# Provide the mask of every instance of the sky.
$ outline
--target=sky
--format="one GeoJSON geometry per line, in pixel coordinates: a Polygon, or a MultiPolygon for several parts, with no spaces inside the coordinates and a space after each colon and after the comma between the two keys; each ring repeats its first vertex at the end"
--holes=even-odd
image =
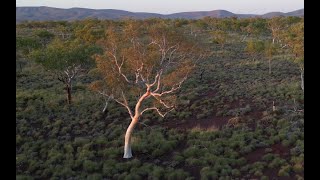
{"type": "Polygon", "coordinates": [[[274,11],[288,12],[304,8],[304,0],[16,0],[16,7],[27,6],[45,6],[61,8],[69,8],[76,7],[96,9],[114,9],[125,10],[135,12],[148,12],[166,14],[174,13],[178,12],[197,11],[208,11],[221,9],[233,12],[234,13],[240,13],[261,14],[274,11]]]}

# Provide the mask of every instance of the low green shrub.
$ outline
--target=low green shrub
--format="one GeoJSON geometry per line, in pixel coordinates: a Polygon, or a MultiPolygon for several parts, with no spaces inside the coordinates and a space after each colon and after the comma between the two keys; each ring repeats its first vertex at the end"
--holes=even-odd
{"type": "Polygon", "coordinates": [[[291,169],[290,165],[285,165],[287,166],[282,166],[278,173],[278,176],[281,176],[279,177],[284,176],[290,176],[290,174],[289,174],[291,169]]]}

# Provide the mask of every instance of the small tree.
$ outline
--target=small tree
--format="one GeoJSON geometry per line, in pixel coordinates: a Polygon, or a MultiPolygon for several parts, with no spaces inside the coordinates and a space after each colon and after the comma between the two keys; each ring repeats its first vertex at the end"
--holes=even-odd
{"type": "Polygon", "coordinates": [[[49,44],[47,48],[39,50],[33,51],[30,56],[33,59],[38,63],[42,64],[43,66],[57,76],[58,80],[64,83],[66,87],[67,97],[67,103],[71,105],[72,95],[71,97],[72,87],[72,82],[83,73],[86,68],[91,64],[93,64],[92,55],[98,52],[99,50],[97,47],[84,44],[77,40],[65,41],[66,42],[56,39],[51,43],[49,44]]]}
{"type": "Polygon", "coordinates": [[[239,26],[238,24],[241,34],[243,34],[243,38],[242,38],[241,42],[244,42],[247,37],[252,36],[258,36],[265,32],[267,28],[266,27],[266,20],[262,18],[258,18],[254,17],[256,18],[251,18],[239,20],[239,26]]]}
{"type": "Polygon", "coordinates": [[[28,55],[33,49],[37,49],[41,47],[41,45],[39,41],[36,38],[32,37],[16,37],[16,50],[22,51],[20,52],[24,55],[28,55]]]}
{"type": "Polygon", "coordinates": [[[285,22],[283,17],[274,17],[270,19],[269,19],[267,23],[267,26],[270,31],[271,31],[272,38],[272,42],[274,45],[274,43],[279,41],[280,39],[281,33],[282,31],[285,27],[285,22]]]}
{"type": "Polygon", "coordinates": [[[38,30],[34,32],[35,36],[39,38],[39,40],[43,47],[45,47],[48,43],[49,45],[50,41],[54,39],[55,35],[52,33],[46,30],[38,30]]]}
{"type": "Polygon", "coordinates": [[[273,57],[277,52],[277,48],[275,44],[267,42],[266,41],[265,50],[265,56],[267,57],[269,66],[269,74],[273,73],[272,72],[271,61],[273,57]]]}
{"type": "Polygon", "coordinates": [[[214,30],[216,31],[212,31],[211,33],[213,40],[213,42],[218,44],[221,45],[221,49],[223,49],[225,44],[226,44],[228,37],[228,33],[226,31],[218,30],[214,30]]]}
{"type": "Polygon", "coordinates": [[[16,62],[19,67],[21,73],[22,69],[22,66],[27,64],[27,58],[29,54],[32,50],[38,49],[42,46],[41,45],[37,39],[32,37],[16,37],[16,62]]]}
{"type": "Polygon", "coordinates": [[[298,64],[299,65],[301,81],[301,88],[304,92],[304,22],[302,18],[302,21],[301,21],[290,26],[290,27],[287,32],[284,40],[288,45],[290,49],[294,55],[294,59],[293,57],[294,62],[298,64]]]}
{"type": "Polygon", "coordinates": [[[106,33],[106,39],[100,40],[104,50],[104,54],[96,57],[97,68],[101,74],[102,80],[97,81],[92,84],[91,88],[104,96],[109,97],[116,102],[126,108],[131,120],[131,122],[125,134],[124,154],[123,158],[132,158],[131,143],[131,135],[141,115],[146,112],[152,110],[156,112],[163,118],[166,114],[174,109],[175,93],[179,91],[183,82],[185,81],[199,59],[204,57],[205,52],[197,45],[188,38],[184,37],[183,34],[175,29],[170,28],[164,22],[160,22],[151,26],[142,25],[140,21],[128,22],[119,30],[112,26],[106,33]]]}
{"type": "Polygon", "coordinates": [[[247,45],[245,49],[245,50],[253,59],[254,62],[256,58],[261,55],[264,50],[264,42],[262,41],[255,41],[252,40],[248,41],[247,45]]]}

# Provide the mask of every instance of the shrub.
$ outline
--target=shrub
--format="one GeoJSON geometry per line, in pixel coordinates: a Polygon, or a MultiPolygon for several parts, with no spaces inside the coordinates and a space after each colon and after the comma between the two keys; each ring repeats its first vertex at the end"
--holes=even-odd
{"type": "Polygon", "coordinates": [[[33,180],[34,178],[30,176],[26,175],[16,175],[16,180],[33,180]]]}
{"type": "Polygon", "coordinates": [[[203,180],[216,179],[218,177],[218,173],[215,171],[211,169],[209,168],[211,167],[205,167],[200,170],[201,180],[203,180]]]}
{"type": "Polygon", "coordinates": [[[261,170],[258,170],[254,172],[254,175],[257,176],[262,176],[263,174],[261,170]]]}
{"type": "Polygon", "coordinates": [[[241,175],[241,172],[237,169],[233,169],[231,172],[232,176],[233,176],[237,177],[241,175]]]}
{"type": "Polygon", "coordinates": [[[299,175],[297,175],[294,177],[298,180],[304,180],[304,178],[299,175]]]}
{"type": "Polygon", "coordinates": [[[183,151],[183,155],[186,157],[197,157],[199,154],[199,149],[194,146],[193,146],[191,147],[190,147],[183,151]]]}
{"type": "Polygon", "coordinates": [[[270,153],[267,154],[262,157],[262,160],[269,162],[273,160],[275,157],[275,155],[270,153]]]}
{"type": "Polygon", "coordinates": [[[87,180],[99,180],[103,179],[103,178],[101,174],[93,173],[95,174],[88,175],[87,180]]]}
{"type": "Polygon", "coordinates": [[[188,177],[184,180],[197,180],[193,177],[188,177]]]}
{"type": "Polygon", "coordinates": [[[282,169],[280,169],[278,173],[278,176],[281,176],[279,177],[284,176],[288,176],[286,177],[290,176],[289,172],[286,171],[282,169]]]}
{"type": "Polygon", "coordinates": [[[203,119],[207,116],[206,115],[205,113],[199,113],[201,114],[197,114],[196,118],[199,120],[203,119]]]}
{"type": "Polygon", "coordinates": [[[282,166],[278,173],[278,176],[290,176],[290,174],[289,173],[291,168],[290,165],[285,165],[287,166],[282,166]]]}
{"type": "Polygon", "coordinates": [[[155,149],[152,153],[151,155],[154,157],[158,157],[164,154],[166,152],[162,149],[155,149]]]}
{"type": "Polygon", "coordinates": [[[175,155],[173,158],[173,160],[180,162],[183,162],[184,160],[183,156],[179,155],[175,155]]]}
{"type": "Polygon", "coordinates": [[[293,169],[296,173],[300,173],[304,171],[304,168],[302,164],[298,163],[299,164],[295,164],[293,167],[293,169]]]}
{"type": "Polygon", "coordinates": [[[247,161],[244,157],[241,157],[241,158],[237,160],[237,165],[241,166],[245,164],[247,161]]]}
{"type": "Polygon", "coordinates": [[[280,167],[280,166],[285,164],[287,162],[283,159],[281,159],[277,157],[275,158],[274,158],[270,164],[267,166],[270,168],[275,168],[280,167]]]}
{"type": "Polygon", "coordinates": [[[158,166],[154,166],[156,167],[153,167],[153,169],[151,173],[152,178],[161,179],[164,177],[164,172],[165,172],[163,168],[158,166]]]}
{"type": "Polygon", "coordinates": [[[142,179],[139,175],[134,173],[129,173],[131,174],[126,175],[124,179],[125,180],[141,180],[142,179]]]}
{"type": "Polygon", "coordinates": [[[99,164],[90,160],[85,160],[83,164],[83,166],[84,170],[88,172],[92,172],[97,170],[99,169],[98,165],[99,164]]]}
{"type": "Polygon", "coordinates": [[[188,158],[186,161],[187,164],[193,166],[201,166],[202,165],[204,161],[202,161],[198,159],[192,158],[188,158]]]}
{"type": "Polygon", "coordinates": [[[165,178],[169,180],[185,180],[189,175],[190,174],[186,172],[181,169],[177,169],[179,170],[174,170],[166,174],[165,173],[165,178]]]}
{"type": "Polygon", "coordinates": [[[117,176],[117,178],[114,177],[114,179],[125,179],[126,177],[127,175],[128,177],[128,172],[123,172],[123,173],[117,176]]]}
{"type": "Polygon", "coordinates": [[[286,147],[290,146],[290,141],[288,140],[283,140],[281,143],[282,145],[286,147]]]}
{"type": "Polygon", "coordinates": [[[240,151],[240,153],[248,153],[252,151],[253,147],[250,145],[243,147],[240,151]]]}
{"type": "Polygon", "coordinates": [[[103,167],[102,169],[103,175],[110,177],[113,174],[117,174],[118,172],[116,168],[115,167],[116,161],[111,159],[112,160],[106,160],[104,164],[103,163],[103,167]]]}
{"type": "Polygon", "coordinates": [[[267,153],[269,153],[273,151],[272,148],[266,148],[265,151],[267,153]]]}
{"type": "Polygon", "coordinates": [[[272,136],[271,139],[272,139],[274,143],[277,143],[281,141],[279,140],[281,140],[279,136],[272,136]]]}

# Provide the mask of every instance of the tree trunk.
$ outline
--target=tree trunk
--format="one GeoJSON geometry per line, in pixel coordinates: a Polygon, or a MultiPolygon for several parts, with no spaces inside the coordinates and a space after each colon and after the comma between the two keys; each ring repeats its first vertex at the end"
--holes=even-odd
{"type": "Polygon", "coordinates": [[[275,42],[275,38],[272,39],[272,44],[276,43],[275,42]]]}
{"type": "Polygon", "coordinates": [[[108,104],[108,103],[111,98],[112,97],[108,97],[108,99],[104,101],[106,101],[106,102],[104,107],[102,111],[104,113],[106,111],[108,104]]]}
{"type": "Polygon", "coordinates": [[[247,33],[242,39],[241,42],[243,42],[246,38],[248,35],[247,33]]]}
{"type": "Polygon", "coordinates": [[[138,122],[139,118],[141,114],[140,108],[143,101],[150,96],[150,87],[148,87],[147,92],[141,96],[141,97],[138,101],[135,107],[135,114],[132,118],[131,122],[128,128],[127,129],[125,136],[125,140],[124,153],[123,158],[130,158],[132,157],[131,144],[131,135],[133,131],[134,128],[138,122]]]}
{"type": "Polygon", "coordinates": [[[275,110],[276,112],[276,107],[274,103],[274,100],[273,103],[273,108],[272,106],[274,112],[275,110]]]}
{"type": "Polygon", "coordinates": [[[269,74],[271,74],[271,59],[269,59],[269,74]]]}
{"type": "Polygon", "coordinates": [[[301,88],[304,93],[304,74],[302,69],[301,71],[301,77],[300,75],[301,79],[301,88]]]}
{"type": "Polygon", "coordinates": [[[22,72],[22,64],[20,63],[19,62],[20,72],[22,72]]]}
{"type": "Polygon", "coordinates": [[[69,85],[66,86],[67,96],[67,103],[70,104],[71,104],[72,97],[71,94],[71,86],[69,85]]]}
{"type": "Polygon", "coordinates": [[[105,105],[102,111],[104,113],[106,110],[108,105],[108,101],[106,101],[105,105]]]}
{"type": "Polygon", "coordinates": [[[125,137],[125,139],[124,154],[123,158],[130,158],[132,157],[131,142],[131,136],[135,126],[137,124],[139,117],[138,115],[135,115],[132,119],[130,124],[126,132],[125,137]]]}

